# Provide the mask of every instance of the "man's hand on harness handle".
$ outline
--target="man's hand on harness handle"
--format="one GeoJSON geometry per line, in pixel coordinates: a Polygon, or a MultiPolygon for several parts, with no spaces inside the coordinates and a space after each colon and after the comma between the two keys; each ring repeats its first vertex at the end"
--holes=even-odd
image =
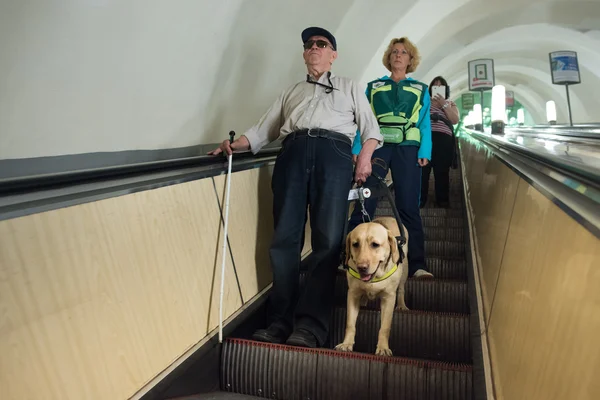
{"type": "Polygon", "coordinates": [[[377,146],[378,142],[376,139],[368,139],[363,145],[356,162],[355,171],[355,175],[354,179],[357,185],[362,185],[371,174],[372,170],[371,158],[374,151],[377,146]]]}
{"type": "Polygon", "coordinates": [[[238,139],[231,142],[228,140],[224,140],[218,148],[206,154],[211,155],[217,155],[223,153],[227,156],[232,154],[233,152],[238,150],[245,151],[250,149],[250,144],[246,136],[242,135],[238,139]]]}

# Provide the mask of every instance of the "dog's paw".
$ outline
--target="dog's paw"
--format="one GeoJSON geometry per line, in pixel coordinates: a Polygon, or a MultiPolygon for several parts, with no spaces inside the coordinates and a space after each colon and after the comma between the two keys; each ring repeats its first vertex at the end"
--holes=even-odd
{"type": "Polygon", "coordinates": [[[338,344],[335,348],[335,350],[346,352],[352,352],[353,350],[353,344],[340,343],[342,344],[338,344]]]}
{"type": "Polygon", "coordinates": [[[409,308],[405,305],[398,305],[397,307],[396,305],[395,311],[409,311],[409,308]]]}
{"type": "Polygon", "coordinates": [[[376,350],[375,354],[379,356],[392,356],[392,352],[391,349],[386,347],[387,348],[380,347],[378,346],[376,350]]]}

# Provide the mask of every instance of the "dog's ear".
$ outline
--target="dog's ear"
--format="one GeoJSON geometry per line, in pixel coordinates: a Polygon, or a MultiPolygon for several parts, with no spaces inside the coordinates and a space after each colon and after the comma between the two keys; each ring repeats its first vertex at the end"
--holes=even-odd
{"type": "Polygon", "coordinates": [[[393,262],[398,263],[400,258],[400,254],[398,248],[398,244],[396,238],[396,236],[395,238],[389,230],[388,232],[388,241],[393,262]]]}
{"type": "Polygon", "coordinates": [[[346,241],[345,261],[345,265],[348,265],[351,255],[351,236],[352,232],[351,232],[347,234],[346,241]]]}

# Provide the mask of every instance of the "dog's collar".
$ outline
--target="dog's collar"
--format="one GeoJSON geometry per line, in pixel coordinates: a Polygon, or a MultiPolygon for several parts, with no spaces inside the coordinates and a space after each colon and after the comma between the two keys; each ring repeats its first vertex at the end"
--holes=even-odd
{"type": "MultiPolygon", "coordinates": [[[[390,277],[398,268],[398,264],[394,263],[393,267],[387,272],[382,276],[378,278],[372,278],[374,279],[368,281],[367,283],[374,283],[382,281],[390,277]]],[[[361,275],[356,271],[352,268],[348,266],[348,273],[355,278],[361,280],[361,275]]]]}

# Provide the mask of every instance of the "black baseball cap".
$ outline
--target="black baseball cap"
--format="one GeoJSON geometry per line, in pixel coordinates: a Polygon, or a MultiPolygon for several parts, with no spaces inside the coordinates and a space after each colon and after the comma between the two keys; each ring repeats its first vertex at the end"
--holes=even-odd
{"type": "Polygon", "coordinates": [[[333,49],[337,51],[337,46],[335,37],[331,33],[325,29],[318,27],[309,27],[304,30],[301,35],[303,43],[306,43],[310,37],[315,36],[322,36],[328,39],[332,45],[333,49]]]}

